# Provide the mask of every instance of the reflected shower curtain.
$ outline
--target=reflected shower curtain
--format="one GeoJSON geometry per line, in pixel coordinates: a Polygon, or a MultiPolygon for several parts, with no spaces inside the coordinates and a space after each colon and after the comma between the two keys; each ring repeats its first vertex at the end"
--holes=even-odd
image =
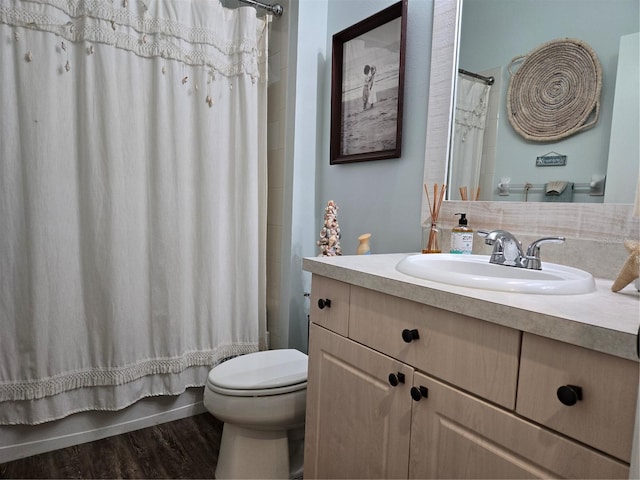
{"type": "Polygon", "coordinates": [[[453,139],[450,181],[451,192],[456,196],[460,187],[464,187],[471,192],[476,192],[479,187],[484,132],[488,107],[489,96],[491,87],[483,82],[474,81],[458,74],[455,115],[455,126],[453,139]]]}
{"type": "Polygon", "coordinates": [[[259,20],[253,7],[227,10],[214,0],[46,0],[34,1],[4,0],[0,5],[0,303],[0,424],[36,424],[86,410],[117,410],[147,396],[179,394],[188,387],[204,385],[210,367],[226,357],[258,350],[259,331],[265,329],[266,165],[266,55],[268,18],[259,20]]]}

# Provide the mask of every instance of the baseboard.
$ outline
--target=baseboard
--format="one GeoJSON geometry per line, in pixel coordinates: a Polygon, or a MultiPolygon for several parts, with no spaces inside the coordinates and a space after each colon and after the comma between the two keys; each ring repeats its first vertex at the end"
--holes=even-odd
{"type": "Polygon", "coordinates": [[[181,395],[173,397],[155,397],[144,399],[125,409],[115,412],[87,412],[79,413],[57,421],[34,426],[23,425],[9,426],[0,426],[0,463],[6,462],[75,445],[85,443],[187,417],[206,412],[202,399],[202,388],[197,389],[189,389],[181,395]]]}

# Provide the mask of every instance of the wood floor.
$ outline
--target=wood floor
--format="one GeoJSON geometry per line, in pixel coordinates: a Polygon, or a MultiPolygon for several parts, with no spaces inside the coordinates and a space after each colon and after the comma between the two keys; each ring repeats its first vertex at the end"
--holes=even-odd
{"type": "Polygon", "coordinates": [[[0,465],[0,478],[25,479],[165,479],[199,479],[214,478],[223,424],[208,413],[199,415],[92,442],[34,456],[6,463],[0,465]]]}

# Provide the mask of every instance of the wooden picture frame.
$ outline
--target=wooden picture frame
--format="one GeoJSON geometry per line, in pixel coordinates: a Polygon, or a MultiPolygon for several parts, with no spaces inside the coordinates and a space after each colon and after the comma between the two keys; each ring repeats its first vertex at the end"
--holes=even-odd
{"type": "Polygon", "coordinates": [[[332,40],[331,136],[330,141],[330,164],[335,164],[397,158],[401,156],[404,75],[407,9],[408,0],[402,0],[344,30],[333,35],[332,40]]]}

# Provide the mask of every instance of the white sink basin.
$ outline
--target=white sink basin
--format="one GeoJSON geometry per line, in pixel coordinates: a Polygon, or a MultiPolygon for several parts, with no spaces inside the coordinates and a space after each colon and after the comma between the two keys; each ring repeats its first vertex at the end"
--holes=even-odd
{"type": "Polygon", "coordinates": [[[400,272],[415,277],[445,284],[489,290],[536,294],[583,294],[593,292],[595,288],[595,283],[592,275],[582,270],[557,264],[542,262],[542,270],[532,270],[489,263],[489,256],[481,255],[433,254],[419,254],[409,256],[400,261],[395,268],[400,272]]]}

